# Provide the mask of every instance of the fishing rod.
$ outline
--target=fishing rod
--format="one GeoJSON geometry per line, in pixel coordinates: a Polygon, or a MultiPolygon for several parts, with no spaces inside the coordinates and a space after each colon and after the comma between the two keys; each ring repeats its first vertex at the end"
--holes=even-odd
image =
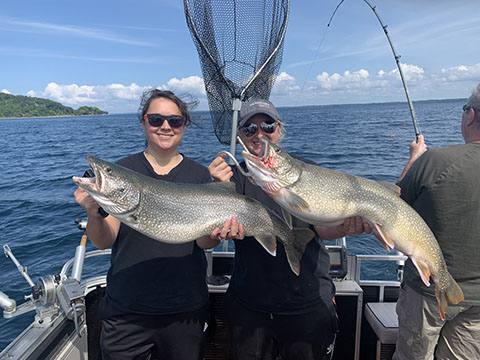
{"type": "Polygon", "coordinates": [[[405,92],[407,99],[416,137],[416,140],[421,133],[417,122],[415,112],[412,101],[411,101],[407,85],[405,80],[400,61],[400,55],[397,55],[392,42],[390,38],[387,30],[387,26],[382,21],[376,10],[376,7],[371,5],[367,0],[363,0],[371,9],[374,13],[381,25],[383,29],[388,41],[393,53],[401,79],[405,92]]]}

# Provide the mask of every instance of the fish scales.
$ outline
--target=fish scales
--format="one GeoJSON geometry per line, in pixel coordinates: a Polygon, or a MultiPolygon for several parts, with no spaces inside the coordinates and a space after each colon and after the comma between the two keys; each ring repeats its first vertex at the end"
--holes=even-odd
{"type": "Polygon", "coordinates": [[[85,178],[73,177],[73,181],[91,195],[105,211],[130,227],[156,240],[169,243],[183,243],[193,241],[204,236],[209,236],[214,229],[223,226],[226,220],[236,216],[239,223],[243,225],[247,236],[252,236],[272,255],[276,255],[276,244],[277,238],[283,243],[290,266],[294,273],[299,274],[301,258],[306,245],[315,235],[310,229],[291,229],[280,217],[257,201],[235,192],[235,185],[231,183],[187,184],[167,182],[150,178],[118,165],[93,157],[86,157],[95,174],[95,178],[85,178]]]}
{"type": "Polygon", "coordinates": [[[345,219],[354,216],[360,216],[371,224],[375,235],[386,248],[395,248],[409,256],[417,268],[425,285],[430,286],[430,275],[435,283],[436,298],[439,304],[439,313],[443,320],[448,303],[457,303],[463,299],[463,291],[449,273],[438,242],[428,226],[418,213],[398,196],[398,187],[384,182],[378,182],[338,172],[318,166],[307,164],[288,155],[282,148],[263,137],[261,141],[261,149],[258,156],[251,154],[245,146],[242,153],[249,171],[248,175],[253,182],[258,185],[289,214],[284,214],[287,221],[291,214],[307,222],[321,226],[331,226],[343,223],[345,219]]]}
{"type": "MultiPolygon", "coordinates": [[[[430,261],[430,257],[421,255],[428,254],[434,254],[434,268],[440,268],[442,263],[441,254],[437,252],[437,242],[427,225],[411,207],[400,199],[394,193],[370,180],[336,172],[316,166],[301,163],[301,167],[305,168],[300,179],[289,188],[296,193],[304,194],[304,197],[309,199],[309,209],[305,211],[305,216],[309,217],[312,223],[321,226],[325,226],[341,224],[346,218],[358,215],[380,225],[395,239],[395,248],[408,255],[415,253],[417,257],[427,262],[430,261]],[[421,237],[420,234],[428,234],[428,237],[421,237]],[[403,242],[402,239],[410,239],[403,242]],[[328,187],[329,183],[334,185],[328,187]]],[[[299,215],[298,210],[295,215],[299,215]]]]}

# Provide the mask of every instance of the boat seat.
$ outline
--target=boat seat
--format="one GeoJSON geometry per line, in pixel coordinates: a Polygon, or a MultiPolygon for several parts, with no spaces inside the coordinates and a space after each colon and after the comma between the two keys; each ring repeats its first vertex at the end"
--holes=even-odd
{"type": "Polygon", "coordinates": [[[381,302],[375,303],[371,302],[366,304],[365,309],[365,316],[367,320],[377,336],[381,344],[394,344],[396,343],[398,328],[398,320],[396,312],[396,302],[381,302]]]}

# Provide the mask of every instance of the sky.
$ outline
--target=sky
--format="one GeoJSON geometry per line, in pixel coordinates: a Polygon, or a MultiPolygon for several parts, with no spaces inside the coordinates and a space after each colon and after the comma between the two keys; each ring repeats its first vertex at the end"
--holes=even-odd
{"type": "MultiPolygon", "coordinates": [[[[199,110],[207,110],[208,106],[198,54],[187,27],[182,0],[105,0],[101,1],[39,0],[4,1],[0,15],[0,92],[48,98],[75,108],[85,105],[98,107],[111,113],[136,112],[143,91],[153,87],[171,90],[178,94],[188,93],[199,100],[199,110]]],[[[340,0],[292,0],[283,53],[283,61],[269,100],[277,106],[294,106],[407,101],[394,57],[379,22],[364,0],[344,0],[328,29],[327,25],[340,0]]],[[[385,24],[400,60],[412,100],[467,98],[480,79],[480,49],[478,44],[480,0],[369,0],[385,24]]],[[[233,0],[217,0],[228,4],[233,0]]]]}

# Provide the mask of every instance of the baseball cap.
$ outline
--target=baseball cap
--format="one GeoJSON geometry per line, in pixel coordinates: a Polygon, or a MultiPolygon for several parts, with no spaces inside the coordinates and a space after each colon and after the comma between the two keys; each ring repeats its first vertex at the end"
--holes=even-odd
{"type": "Polygon", "coordinates": [[[252,117],[258,114],[264,114],[270,117],[276,121],[280,121],[280,118],[276,109],[270,101],[262,99],[251,99],[242,104],[239,114],[238,126],[241,127],[252,117]]]}

